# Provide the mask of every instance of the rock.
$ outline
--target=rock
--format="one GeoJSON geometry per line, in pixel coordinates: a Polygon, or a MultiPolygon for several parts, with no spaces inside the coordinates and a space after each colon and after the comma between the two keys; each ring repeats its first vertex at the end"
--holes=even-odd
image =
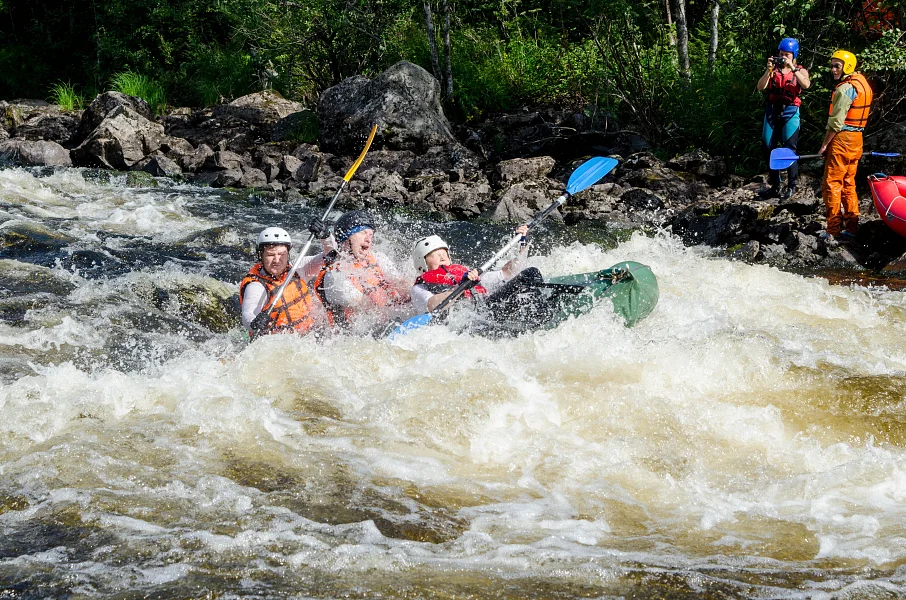
{"type": "Polygon", "coordinates": [[[279,177],[281,160],[272,156],[260,156],[257,162],[257,167],[266,175],[268,182],[273,182],[279,177]]]}
{"type": "Polygon", "coordinates": [[[150,173],[139,170],[128,172],[126,176],[126,186],[130,188],[154,188],[159,187],[158,183],[150,173]]]}
{"type": "Polygon", "coordinates": [[[44,140],[67,144],[76,132],[80,122],[81,112],[64,112],[55,106],[33,108],[23,115],[21,123],[16,126],[14,132],[15,137],[33,141],[44,140]]]}
{"type": "MultiPolygon", "coordinates": [[[[551,200],[543,189],[518,183],[509,187],[501,196],[492,216],[493,221],[509,221],[526,222],[530,220],[541,210],[550,204],[551,200]]],[[[551,214],[551,218],[563,220],[561,214],[556,211],[551,214]]]]}
{"type": "Polygon", "coordinates": [[[55,271],[49,268],[19,261],[6,259],[0,259],[0,277],[3,281],[4,290],[8,293],[18,296],[23,295],[50,294],[60,296],[65,296],[75,289],[75,285],[58,277],[55,271]]]}
{"type": "Polygon", "coordinates": [[[127,170],[144,158],[160,148],[164,138],[163,126],[147,119],[141,114],[126,106],[116,106],[79,146],[72,151],[73,162],[79,166],[95,166],[119,170],[127,170]]]}
{"type": "Polygon", "coordinates": [[[202,170],[209,171],[236,170],[241,170],[244,162],[242,156],[230,151],[223,150],[214,152],[206,158],[202,166],[202,170]]]}
{"type": "Polygon", "coordinates": [[[460,219],[465,219],[477,217],[483,212],[492,195],[490,185],[484,182],[478,185],[468,185],[460,183],[445,184],[444,189],[430,196],[428,200],[437,210],[450,213],[460,219]]]}
{"type": "Polygon", "coordinates": [[[547,156],[527,158],[518,158],[502,161],[496,165],[495,170],[496,176],[495,180],[503,187],[528,180],[544,178],[552,171],[555,165],[554,158],[547,156]]]}
{"type": "Polygon", "coordinates": [[[303,109],[302,105],[297,102],[287,100],[275,90],[270,89],[237,98],[228,104],[219,106],[214,109],[214,116],[220,118],[227,118],[231,117],[238,118],[255,125],[273,125],[294,113],[300,113],[303,109]]]}
{"type": "Polygon", "coordinates": [[[212,148],[205,144],[202,144],[190,154],[183,155],[179,161],[184,171],[193,172],[200,170],[207,160],[215,154],[212,148]]]}
{"type": "Polygon", "coordinates": [[[182,170],[177,163],[166,156],[158,152],[151,156],[147,157],[132,167],[135,170],[140,170],[148,173],[154,176],[163,177],[178,178],[182,176],[182,170]]]}
{"type": "Polygon", "coordinates": [[[454,145],[456,141],[441,106],[439,83],[423,68],[402,60],[373,80],[360,75],[348,78],[323,92],[318,103],[321,148],[336,154],[358,155],[373,124],[378,124],[375,146],[379,148],[423,152],[433,146],[454,145]]]}
{"type": "Polygon", "coordinates": [[[69,167],[73,164],[69,152],[58,143],[44,140],[34,141],[15,139],[0,142],[0,155],[6,159],[26,166],[58,166],[69,167]]]}
{"type": "Polygon", "coordinates": [[[630,188],[622,193],[620,197],[620,202],[634,210],[659,210],[664,208],[664,200],[657,194],[648,189],[638,188],[630,188]]]}
{"type": "Polygon", "coordinates": [[[370,150],[361,164],[360,169],[364,170],[377,167],[389,171],[393,171],[402,174],[407,173],[416,157],[414,152],[406,150],[399,151],[383,150],[370,150]]]}
{"type": "Polygon", "coordinates": [[[716,182],[724,179],[727,174],[726,164],[722,156],[713,158],[703,151],[696,149],[696,150],[670,160],[665,164],[672,169],[692,173],[716,182]]]}
{"type": "Polygon", "coordinates": [[[426,152],[416,157],[410,165],[406,176],[418,176],[441,175],[445,180],[449,180],[449,173],[462,169],[464,177],[471,179],[483,177],[476,157],[461,146],[436,146],[431,148],[426,152]]]}
{"type": "Polygon", "coordinates": [[[728,206],[712,205],[693,206],[671,219],[671,225],[673,232],[681,236],[687,245],[702,244],[713,246],[729,245],[746,243],[760,216],[759,211],[750,204],[732,204],[728,206]],[[710,214],[710,210],[720,214],[710,214]]]}
{"type": "Polygon", "coordinates": [[[0,127],[0,142],[6,141],[11,136],[5,128],[0,127]]]}
{"type": "Polygon", "coordinates": [[[0,246],[6,255],[37,252],[56,252],[74,243],[75,239],[59,232],[53,231],[37,223],[21,220],[8,220],[0,225],[0,246]]]}
{"type": "Polygon", "coordinates": [[[189,141],[183,138],[179,137],[166,136],[162,141],[161,147],[161,151],[165,153],[175,160],[179,159],[176,157],[187,155],[193,153],[195,149],[189,141]]]}
{"type": "Polygon", "coordinates": [[[192,179],[192,183],[214,187],[233,187],[240,183],[244,174],[240,168],[214,171],[208,171],[197,173],[192,179]]]}
{"type": "Polygon", "coordinates": [[[760,251],[760,245],[758,241],[753,240],[744,244],[730,253],[729,257],[731,260],[735,260],[747,262],[754,262],[760,251]]]}
{"type": "Polygon", "coordinates": [[[90,135],[113,110],[119,107],[126,107],[137,113],[146,119],[153,120],[152,110],[146,101],[140,98],[126,95],[116,91],[109,91],[97,96],[89,105],[82,114],[80,123],[74,136],[70,141],[74,144],[80,144],[90,135]]]}
{"type": "Polygon", "coordinates": [[[202,276],[182,276],[178,279],[171,277],[164,277],[153,280],[141,280],[132,285],[133,292],[141,301],[154,306],[161,311],[198,324],[216,333],[225,333],[239,325],[238,301],[233,287],[215,279],[202,276]]]}
{"type": "Polygon", "coordinates": [[[300,153],[295,156],[299,157],[287,157],[290,158],[295,158],[298,162],[291,174],[292,179],[297,182],[309,182],[314,181],[318,178],[322,162],[322,156],[316,152],[306,153],[300,153]]]}
{"type": "Polygon", "coordinates": [[[261,169],[253,168],[244,168],[242,171],[242,176],[239,182],[240,187],[255,188],[263,188],[267,186],[268,180],[266,175],[261,169]]]}
{"type": "Polygon", "coordinates": [[[302,165],[302,161],[294,156],[290,155],[284,155],[281,160],[280,167],[280,174],[281,178],[292,178],[295,174],[296,170],[302,165]]]}
{"type": "Polygon", "coordinates": [[[271,132],[270,139],[275,142],[288,141],[316,142],[318,138],[318,126],[317,115],[314,111],[308,110],[301,110],[292,113],[282,118],[273,125],[271,132]]]}
{"type": "Polygon", "coordinates": [[[401,204],[405,203],[408,197],[408,192],[405,186],[402,176],[398,173],[375,167],[359,173],[359,176],[362,180],[367,181],[370,191],[370,195],[377,200],[392,204],[401,204]]]}

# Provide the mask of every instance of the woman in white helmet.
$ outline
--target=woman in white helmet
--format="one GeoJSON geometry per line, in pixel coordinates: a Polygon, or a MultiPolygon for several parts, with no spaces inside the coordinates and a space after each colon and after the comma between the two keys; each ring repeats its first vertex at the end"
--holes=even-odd
{"type": "MultiPolygon", "coordinates": [[[[258,260],[241,282],[239,292],[242,321],[252,337],[264,334],[287,332],[308,333],[323,316],[317,302],[313,302],[313,296],[306,282],[316,276],[323,262],[324,252],[303,259],[300,268],[293,274],[291,282],[286,286],[280,299],[271,311],[265,312],[266,307],[270,307],[275,292],[284,282],[290,269],[289,254],[292,244],[290,236],[283,228],[269,227],[260,232],[257,238],[256,249],[258,260]]],[[[333,243],[324,235],[326,228],[317,218],[309,228],[321,240],[326,249],[332,249],[333,243]]]]}
{"type": "Polygon", "coordinates": [[[338,248],[326,255],[320,271],[313,284],[314,290],[327,310],[328,319],[332,327],[360,334],[381,333],[389,322],[410,316],[411,310],[404,278],[385,255],[375,251],[373,244],[376,226],[375,221],[369,213],[357,209],[345,213],[338,218],[333,229],[338,248]]]}
{"type": "MultiPolygon", "coordinates": [[[[477,269],[470,269],[452,261],[448,244],[437,235],[430,235],[415,242],[412,249],[412,258],[414,266],[420,274],[411,289],[412,307],[416,313],[430,312],[440,304],[465,277],[477,283],[463,295],[470,298],[473,293],[481,295],[492,293],[514,277],[519,271],[520,259],[527,254],[528,246],[522,244],[518,255],[507,263],[499,270],[488,271],[480,276],[477,269]]],[[[528,232],[528,225],[522,225],[515,231],[524,237],[528,232]]]]}

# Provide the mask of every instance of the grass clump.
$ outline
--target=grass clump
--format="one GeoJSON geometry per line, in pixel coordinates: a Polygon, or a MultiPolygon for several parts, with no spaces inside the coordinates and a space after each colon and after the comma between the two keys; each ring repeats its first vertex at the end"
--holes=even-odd
{"type": "Polygon", "coordinates": [[[162,113],[166,105],[166,94],[163,86],[158,82],[141,74],[130,71],[124,71],[114,74],[111,80],[111,84],[114,90],[129,96],[141,98],[148,103],[155,115],[162,113]]]}
{"type": "Polygon", "coordinates": [[[84,106],[84,100],[76,91],[73,85],[68,82],[59,82],[51,87],[50,92],[50,99],[51,103],[58,105],[65,111],[81,110],[84,106]]]}

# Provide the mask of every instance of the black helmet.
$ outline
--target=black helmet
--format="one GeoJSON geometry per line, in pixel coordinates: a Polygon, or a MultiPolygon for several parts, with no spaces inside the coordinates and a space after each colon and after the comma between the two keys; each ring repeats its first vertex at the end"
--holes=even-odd
{"type": "Polygon", "coordinates": [[[335,224],[334,229],[336,240],[339,244],[346,240],[355,233],[367,228],[374,230],[376,227],[370,214],[366,212],[358,210],[354,210],[345,213],[338,218],[335,224]]]}

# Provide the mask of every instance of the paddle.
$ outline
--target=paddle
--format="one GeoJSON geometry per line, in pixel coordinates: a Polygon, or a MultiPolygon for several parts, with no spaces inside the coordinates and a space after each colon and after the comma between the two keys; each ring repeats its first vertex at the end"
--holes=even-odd
{"type": "MultiPolygon", "coordinates": [[[[795,162],[799,160],[824,157],[820,154],[806,155],[797,155],[795,151],[787,148],[778,148],[771,151],[769,162],[769,168],[772,170],[782,170],[787,168],[795,162]]],[[[893,158],[901,156],[900,153],[866,152],[862,156],[873,156],[878,157],[893,158]]]]}
{"type": "MultiPolygon", "coordinates": [[[[590,187],[614,169],[619,162],[615,159],[603,157],[595,157],[582,164],[573,172],[568,181],[566,192],[536,216],[527,224],[529,231],[556,209],[566,203],[569,197],[590,187]]],[[[433,313],[439,313],[476,283],[464,277],[460,284],[439,304],[431,311],[411,318],[400,325],[392,332],[391,337],[425,325],[431,322],[433,313]]],[[[517,234],[498,252],[478,268],[479,274],[483,273],[514,247],[520,243],[522,236],[517,234]]]]}
{"type": "MultiPolygon", "coordinates": [[[[365,146],[358,158],[353,164],[344,176],[342,184],[335,194],[321,218],[322,221],[326,220],[333,207],[341,193],[356,171],[363,161],[368,151],[375,136],[377,125],[376,123],[372,129],[368,138],[365,146]]],[[[315,233],[311,233],[306,243],[293,263],[291,268],[284,281],[277,290],[269,307],[263,312],[268,315],[274,308],[281,298],[286,287],[290,282],[294,274],[301,264],[302,260],[309,249],[315,237],[315,233]]]]}

